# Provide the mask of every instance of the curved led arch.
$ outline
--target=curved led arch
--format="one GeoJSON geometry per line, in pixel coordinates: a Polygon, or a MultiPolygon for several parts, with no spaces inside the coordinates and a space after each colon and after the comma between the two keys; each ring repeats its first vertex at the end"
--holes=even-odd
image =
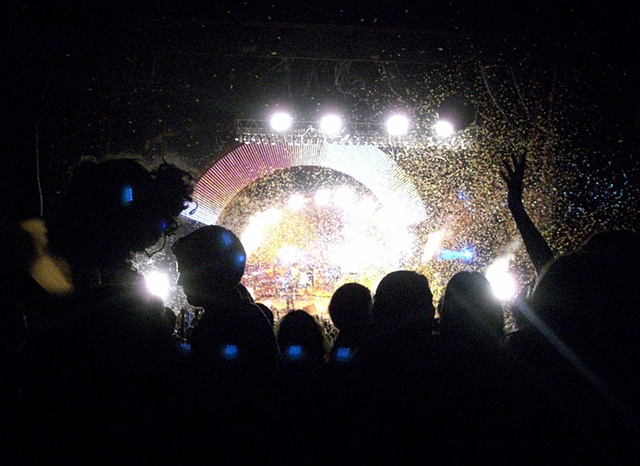
{"type": "Polygon", "coordinates": [[[371,145],[346,145],[321,142],[313,144],[244,144],[235,148],[215,162],[199,180],[195,186],[194,199],[198,205],[196,212],[185,214],[198,222],[206,224],[215,224],[223,210],[240,191],[256,180],[280,170],[296,166],[319,166],[335,170],[349,175],[364,185],[374,194],[384,207],[392,210],[404,225],[411,225],[427,219],[425,207],[413,182],[402,168],[377,146],[371,145]]]}

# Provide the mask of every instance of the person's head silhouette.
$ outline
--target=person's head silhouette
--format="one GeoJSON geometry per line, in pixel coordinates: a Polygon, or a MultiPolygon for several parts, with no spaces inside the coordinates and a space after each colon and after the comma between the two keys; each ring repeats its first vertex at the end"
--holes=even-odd
{"type": "Polygon", "coordinates": [[[481,343],[481,342],[497,344],[503,335],[504,320],[501,302],[495,297],[490,283],[482,273],[474,271],[461,271],[454,274],[447,283],[440,312],[440,332],[443,336],[481,343]]]}
{"type": "Polygon", "coordinates": [[[374,298],[372,312],[374,321],[383,322],[401,327],[409,327],[419,324],[431,329],[435,316],[432,293],[427,278],[423,275],[413,271],[405,270],[399,270],[387,274],[377,286],[374,298]]]}
{"type": "Polygon", "coordinates": [[[339,330],[343,330],[349,326],[367,323],[371,318],[372,296],[371,291],[364,285],[357,283],[345,283],[338,288],[332,295],[328,308],[330,317],[334,324],[339,330]]]}
{"type": "Polygon", "coordinates": [[[60,208],[47,222],[48,232],[52,250],[75,263],[80,262],[88,265],[107,266],[121,265],[129,259],[133,253],[142,252],[156,244],[161,237],[173,233],[180,225],[177,219],[181,211],[185,209],[193,191],[192,176],[175,165],[164,163],[153,169],[148,167],[139,159],[131,157],[112,157],[99,162],[92,159],[84,160],[75,167],[60,208]]]}
{"type": "Polygon", "coordinates": [[[238,237],[232,231],[220,226],[213,225],[202,227],[176,241],[172,247],[172,251],[176,257],[180,274],[178,284],[182,286],[189,303],[196,306],[201,306],[212,296],[222,295],[232,292],[238,293],[237,287],[244,273],[246,261],[246,252],[238,237]]]}

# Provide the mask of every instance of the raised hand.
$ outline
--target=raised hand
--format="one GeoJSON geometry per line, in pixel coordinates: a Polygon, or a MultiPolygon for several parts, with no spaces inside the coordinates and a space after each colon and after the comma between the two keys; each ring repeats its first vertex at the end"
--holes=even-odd
{"type": "Polygon", "coordinates": [[[545,264],[554,258],[553,252],[544,238],[534,224],[524,208],[522,199],[524,174],[526,166],[525,155],[521,153],[519,154],[511,154],[509,158],[503,161],[503,167],[499,172],[506,185],[508,190],[508,205],[514,220],[519,231],[528,254],[537,272],[540,274],[545,264]]]}
{"type": "Polygon", "coordinates": [[[508,203],[511,210],[522,207],[523,182],[526,165],[525,154],[511,154],[510,160],[503,160],[503,167],[500,171],[500,174],[508,189],[508,203]]]}

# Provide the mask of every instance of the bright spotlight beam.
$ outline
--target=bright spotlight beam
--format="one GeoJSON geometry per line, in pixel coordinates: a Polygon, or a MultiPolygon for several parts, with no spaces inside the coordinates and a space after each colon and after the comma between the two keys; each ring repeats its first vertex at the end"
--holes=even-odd
{"type": "Polygon", "coordinates": [[[148,291],[164,300],[169,296],[170,286],[168,277],[166,274],[159,272],[155,271],[145,275],[145,279],[148,291]]]}
{"type": "Polygon", "coordinates": [[[505,256],[495,260],[493,263],[488,266],[485,272],[485,276],[491,284],[495,296],[502,301],[508,301],[513,299],[517,294],[518,289],[515,277],[509,272],[509,266],[510,256],[505,256]]]}
{"type": "Polygon", "coordinates": [[[327,189],[320,189],[315,193],[314,198],[316,205],[320,206],[324,206],[328,205],[331,200],[331,193],[332,192],[327,189]]]}
{"type": "Polygon", "coordinates": [[[304,207],[305,203],[305,197],[301,194],[297,193],[291,195],[288,201],[288,207],[293,211],[298,211],[302,209],[304,207]]]}
{"type": "Polygon", "coordinates": [[[405,115],[396,114],[389,117],[386,123],[387,132],[391,136],[403,136],[407,134],[409,129],[409,120],[405,115]]]}
{"type": "Polygon", "coordinates": [[[324,134],[329,135],[335,135],[339,133],[342,128],[342,121],[340,117],[336,115],[325,115],[320,121],[320,129],[324,134]]]}
{"type": "Polygon", "coordinates": [[[299,252],[295,246],[289,245],[284,245],[278,253],[278,258],[287,264],[292,264],[297,260],[299,252]]]}
{"type": "Polygon", "coordinates": [[[334,197],[336,204],[343,208],[347,208],[351,206],[354,200],[354,193],[348,186],[344,186],[339,188],[335,191],[334,197]]]}
{"type": "MultiPolygon", "coordinates": [[[[619,408],[622,413],[629,413],[629,409],[619,398],[590,368],[570,347],[566,345],[554,331],[544,323],[528,305],[523,300],[515,298],[514,305],[523,317],[524,316],[546,339],[549,343],[555,347],[560,354],[576,368],[583,377],[587,380],[611,403],[619,408]]],[[[636,423],[636,419],[631,418],[630,421],[636,423]]]]}
{"type": "Polygon", "coordinates": [[[508,301],[514,298],[517,293],[517,286],[514,277],[508,273],[502,273],[504,274],[490,275],[487,277],[491,284],[495,296],[502,301],[508,301]]]}
{"type": "Polygon", "coordinates": [[[441,120],[436,123],[435,128],[436,133],[439,137],[444,138],[450,137],[454,133],[454,129],[453,125],[449,122],[444,120],[441,120]]]}
{"type": "Polygon", "coordinates": [[[287,131],[291,127],[292,123],[292,117],[288,113],[282,112],[277,112],[272,115],[270,121],[271,127],[274,131],[279,132],[287,131]]]}

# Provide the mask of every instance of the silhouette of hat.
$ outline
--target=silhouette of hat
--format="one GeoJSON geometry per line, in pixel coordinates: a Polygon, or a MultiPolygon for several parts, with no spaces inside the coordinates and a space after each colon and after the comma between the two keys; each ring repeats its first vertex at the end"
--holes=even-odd
{"type": "Polygon", "coordinates": [[[220,226],[213,225],[202,227],[181,238],[174,243],[172,250],[178,261],[180,268],[184,270],[199,270],[216,277],[216,279],[234,285],[239,283],[244,273],[246,261],[246,252],[239,238],[232,231],[220,226]]]}

